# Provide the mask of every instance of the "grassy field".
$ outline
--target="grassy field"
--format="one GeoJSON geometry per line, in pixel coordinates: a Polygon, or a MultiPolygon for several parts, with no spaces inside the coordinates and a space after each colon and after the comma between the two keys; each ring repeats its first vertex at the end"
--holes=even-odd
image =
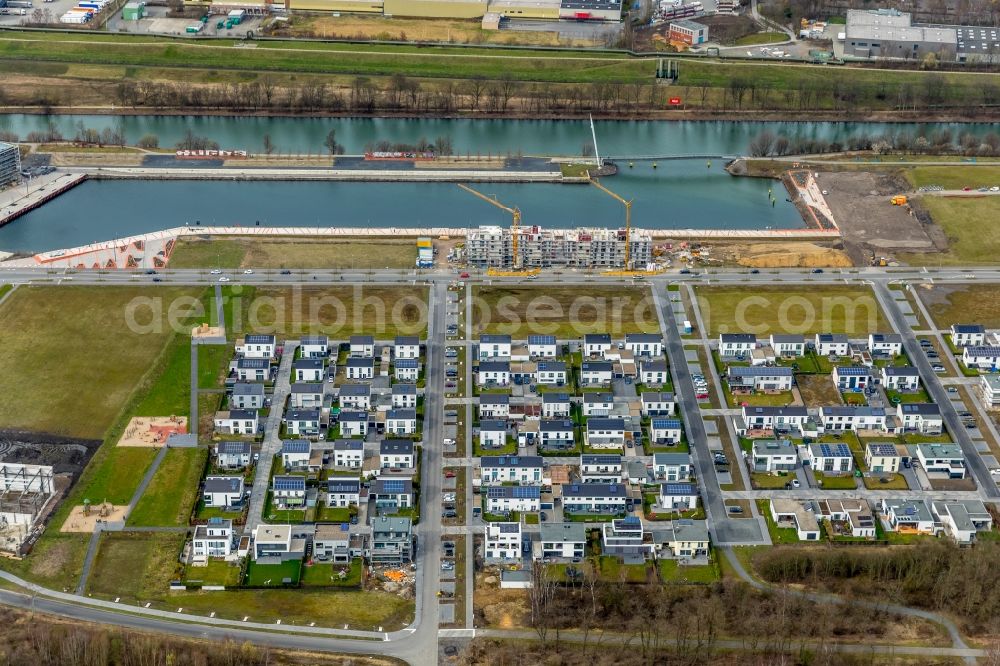
{"type": "Polygon", "coordinates": [[[0,421],[5,427],[89,438],[102,438],[173,334],[164,326],[160,332],[135,332],[128,327],[125,307],[137,297],[162,297],[167,303],[180,296],[200,295],[200,291],[192,289],[102,286],[98,287],[20,287],[0,307],[0,318],[4,323],[0,336],[0,392],[5,398],[0,404],[0,421]]]}
{"type": "Polygon", "coordinates": [[[198,389],[215,389],[223,387],[225,377],[228,373],[228,363],[234,354],[231,347],[227,345],[199,345],[197,349],[198,359],[198,389]]]}
{"type": "Polygon", "coordinates": [[[662,559],[657,561],[657,564],[661,578],[665,582],[679,582],[712,583],[721,579],[721,573],[719,567],[714,563],[707,565],[681,566],[677,560],[662,559]]]}
{"type": "Polygon", "coordinates": [[[177,559],[185,538],[184,533],[117,532],[102,534],[95,562],[87,583],[87,592],[108,598],[120,597],[125,601],[138,602],[161,598],[166,594],[170,581],[180,579],[183,573],[182,568],[177,559]]]}
{"type": "Polygon", "coordinates": [[[128,525],[145,526],[186,526],[192,509],[197,499],[198,484],[208,455],[208,448],[181,448],[169,450],[128,520],[128,525]]]}
{"type": "Polygon", "coordinates": [[[618,336],[633,332],[660,332],[653,300],[648,288],[607,287],[593,286],[588,288],[547,286],[543,288],[483,286],[473,289],[473,322],[474,336],[486,333],[505,333],[522,340],[529,334],[553,334],[560,338],[580,338],[584,333],[605,332],[618,336]]]}
{"type": "Polygon", "coordinates": [[[955,323],[978,323],[990,328],[1000,327],[1000,285],[990,284],[968,284],[964,285],[935,285],[927,289],[920,289],[919,296],[929,311],[937,327],[946,328],[955,323]]]}
{"type": "Polygon", "coordinates": [[[88,499],[95,504],[105,501],[117,505],[123,505],[128,503],[156,455],[157,449],[146,447],[121,447],[105,444],[88,466],[81,478],[79,486],[75,488],[71,496],[74,500],[72,504],[76,503],[75,498],[88,499]]]}
{"type": "Polygon", "coordinates": [[[890,331],[889,326],[872,292],[867,288],[846,286],[822,285],[795,288],[762,286],[755,286],[751,292],[738,287],[696,287],[696,294],[701,312],[710,336],[731,332],[746,332],[764,336],[774,333],[794,333],[811,334],[821,332],[844,333],[851,335],[859,335],[874,331],[890,331]]]}
{"type": "Polygon", "coordinates": [[[63,534],[50,527],[34,547],[29,557],[19,560],[0,558],[0,568],[32,582],[57,590],[73,591],[80,577],[90,537],[88,534],[63,534]]]}
{"type": "Polygon", "coordinates": [[[761,45],[786,41],[787,37],[784,33],[778,32],[762,32],[760,33],[755,33],[743,36],[735,41],[733,45],[742,46],[761,45]]]}
{"type": "Polygon", "coordinates": [[[922,166],[905,169],[904,173],[911,184],[916,188],[931,185],[937,185],[947,189],[961,189],[965,187],[979,188],[1000,185],[1000,166],[967,166],[922,166]]]}
{"type": "Polygon", "coordinates": [[[161,373],[155,380],[148,391],[136,406],[134,412],[135,416],[188,416],[190,411],[190,378],[191,345],[189,336],[176,335],[168,344],[163,353],[165,363],[161,373]]]}
{"type": "Polygon", "coordinates": [[[995,263],[1000,247],[1000,231],[994,223],[1000,216],[1000,196],[992,195],[979,198],[928,196],[921,197],[921,204],[945,233],[949,242],[948,251],[941,253],[915,253],[901,254],[900,258],[909,264],[929,266],[963,264],[995,263]]]}
{"type": "Polygon", "coordinates": [[[211,559],[206,566],[188,566],[182,579],[186,582],[214,585],[238,586],[240,582],[240,567],[223,560],[211,559]]]}
{"type": "Polygon", "coordinates": [[[305,586],[348,587],[357,587],[361,586],[363,565],[360,558],[354,558],[348,567],[340,564],[320,563],[315,563],[311,566],[303,566],[301,575],[302,583],[305,586]],[[341,577],[340,572],[346,569],[346,575],[341,577]]]}
{"type": "Polygon", "coordinates": [[[361,269],[392,268],[413,268],[416,258],[415,238],[397,240],[389,239],[322,239],[318,240],[283,238],[182,238],[176,246],[169,262],[170,268],[251,268],[255,269],[310,268],[357,268],[361,269]]]}
{"type": "Polygon", "coordinates": [[[261,587],[269,586],[278,587],[282,586],[285,578],[289,579],[291,584],[297,584],[300,578],[302,562],[298,560],[290,560],[279,564],[268,564],[262,565],[251,562],[247,564],[246,585],[261,587]]]}

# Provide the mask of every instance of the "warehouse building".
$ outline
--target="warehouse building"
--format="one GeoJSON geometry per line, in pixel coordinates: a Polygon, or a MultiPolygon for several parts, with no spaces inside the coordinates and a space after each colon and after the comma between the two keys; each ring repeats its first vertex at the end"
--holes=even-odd
{"type": "Polygon", "coordinates": [[[481,19],[487,11],[487,0],[384,0],[384,7],[383,11],[385,16],[428,18],[474,19],[481,19]]]}
{"type": "Polygon", "coordinates": [[[704,43],[708,41],[708,26],[702,24],[691,20],[680,20],[669,23],[668,41],[672,43],[676,42],[689,46],[696,46],[704,43]]]}
{"type": "Polygon", "coordinates": [[[955,60],[957,55],[957,32],[955,28],[911,25],[911,14],[893,10],[881,9],[872,11],[864,10],[848,10],[844,49],[844,56],[860,58],[886,58],[920,60],[932,53],[942,60],[955,60]]]}
{"type": "Polygon", "coordinates": [[[20,156],[19,147],[15,144],[0,142],[0,188],[9,184],[18,182],[20,178],[20,156]]]}
{"type": "MultiPolygon", "coordinates": [[[[520,229],[518,233],[518,248],[523,268],[543,268],[555,266],[609,268],[623,267],[625,262],[625,231],[621,229],[571,229],[545,230],[537,226],[520,229]]],[[[467,256],[469,264],[484,268],[507,268],[514,265],[512,236],[509,228],[490,225],[470,231],[467,240],[467,256]]],[[[652,240],[648,231],[632,229],[629,250],[632,267],[643,270],[652,259],[652,240]]]]}
{"type": "Polygon", "coordinates": [[[560,19],[560,0],[492,0],[489,4],[489,12],[503,18],[522,19],[556,20],[560,19]]]}
{"type": "Polygon", "coordinates": [[[559,18],[571,20],[616,22],[621,20],[622,6],[621,0],[560,0],[559,18]]]}
{"type": "Polygon", "coordinates": [[[326,11],[342,13],[377,14],[383,14],[383,0],[288,0],[288,9],[306,11],[326,11]]]}

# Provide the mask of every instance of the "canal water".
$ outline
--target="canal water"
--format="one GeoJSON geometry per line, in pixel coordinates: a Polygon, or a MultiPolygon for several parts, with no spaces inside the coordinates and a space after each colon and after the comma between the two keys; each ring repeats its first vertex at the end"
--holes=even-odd
{"type": "MultiPolygon", "coordinates": [[[[89,181],[0,229],[0,249],[8,251],[43,251],[186,225],[390,227],[473,227],[483,224],[510,224],[509,215],[449,183],[230,182],[226,181],[89,181]]],[[[119,124],[131,144],[147,133],[156,134],[164,146],[176,144],[189,129],[226,147],[259,150],[265,133],[281,151],[319,152],[327,132],[333,128],[348,153],[359,153],[372,141],[412,142],[448,135],[459,153],[579,154],[591,137],[586,121],[262,118],[198,116],[37,116],[0,114],[0,127],[23,137],[54,122],[64,136],[71,137],[78,122],[96,129],[119,124]]],[[[660,161],[655,170],[649,162],[619,163],[620,174],[603,183],[633,203],[633,225],[654,229],[737,229],[802,228],[802,221],[779,182],[730,176],[724,172],[722,160],[660,161]]],[[[994,125],[916,124],[604,121],[595,123],[600,151],[606,155],[693,154],[736,154],[745,152],[751,139],[763,129],[788,136],[842,141],[858,133],[925,132],[941,129],[982,132],[998,130],[994,125]]],[[[617,227],[624,225],[624,206],[597,189],[584,185],[532,184],[480,184],[477,189],[523,211],[523,224],[559,228],[583,226],[617,227]]]]}

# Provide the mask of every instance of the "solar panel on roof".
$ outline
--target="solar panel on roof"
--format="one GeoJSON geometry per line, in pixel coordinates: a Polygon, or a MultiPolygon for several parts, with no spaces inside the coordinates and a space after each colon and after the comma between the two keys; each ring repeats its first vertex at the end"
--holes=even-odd
{"type": "Polygon", "coordinates": [[[383,480],[383,488],[386,492],[395,493],[400,493],[405,491],[405,482],[402,480],[383,480]]]}

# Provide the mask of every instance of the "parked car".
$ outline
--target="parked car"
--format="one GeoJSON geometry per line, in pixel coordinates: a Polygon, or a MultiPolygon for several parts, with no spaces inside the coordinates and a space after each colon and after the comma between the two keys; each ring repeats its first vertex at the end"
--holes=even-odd
{"type": "Polygon", "coordinates": [[[457,518],[457,512],[454,510],[446,510],[442,512],[442,518],[457,518]]]}
{"type": "Polygon", "coordinates": [[[444,473],[445,478],[455,478],[456,474],[454,471],[449,470],[444,473]]]}

